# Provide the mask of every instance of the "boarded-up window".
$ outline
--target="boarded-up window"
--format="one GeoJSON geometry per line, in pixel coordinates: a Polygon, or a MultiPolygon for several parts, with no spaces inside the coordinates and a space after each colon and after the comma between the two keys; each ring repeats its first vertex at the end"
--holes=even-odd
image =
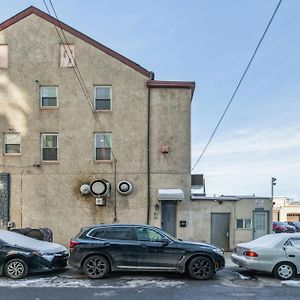
{"type": "Polygon", "coordinates": [[[8,68],[8,45],[0,45],[0,68],[8,68]]]}
{"type": "Polygon", "coordinates": [[[60,66],[63,67],[74,67],[75,65],[75,60],[74,62],[75,56],[75,46],[73,45],[61,45],[60,52],[60,66]]]}

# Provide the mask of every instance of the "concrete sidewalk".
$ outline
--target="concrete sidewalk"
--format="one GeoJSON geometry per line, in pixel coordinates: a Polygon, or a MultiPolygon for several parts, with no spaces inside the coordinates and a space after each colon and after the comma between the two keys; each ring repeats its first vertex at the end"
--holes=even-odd
{"type": "Polygon", "coordinates": [[[238,267],[237,265],[232,262],[231,257],[232,252],[226,252],[224,253],[225,263],[225,267],[238,267]]]}

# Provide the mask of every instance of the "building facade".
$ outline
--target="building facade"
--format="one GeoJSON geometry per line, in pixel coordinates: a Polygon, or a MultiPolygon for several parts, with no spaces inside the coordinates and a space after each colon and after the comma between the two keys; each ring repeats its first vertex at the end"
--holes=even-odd
{"type": "Polygon", "coordinates": [[[30,7],[0,25],[0,181],[1,227],[48,227],[53,230],[55,241],[65,244],[78,232],[80,227],[95,223],[147,223],[165,228],[182,238],[191,237],[196,228],[180,225],[179,221],[191,215],[193,207],[190,197],[191,182],[190,173],[190,131],[191,103],[195,82],[156,81],[152,73],[121,55],[34,7],[30,7]],[[90,191],[93,182],[93,195],[90,191]]]}
{"type": "Polygon", "coordinates": [[[194,237],[198,240],[214,244],[226,251],[233,250],[236,244],[249,241],[272,232],[272,199],[268,197],[246,196],[216,196],[212,197],[192,195],[192,200],[194,204],[194,209],[198,214],[198,219],[194,219],[194,224],[199,230],[194,233],[194,237]]]}
{"type": "Polygon", "coordinates": [[[290,222],[299,222],[300,220],[300,203],[296,201],[295,202],[292,198],[284,197],[274,197],[273,200],[273,221],[290,222]]]}

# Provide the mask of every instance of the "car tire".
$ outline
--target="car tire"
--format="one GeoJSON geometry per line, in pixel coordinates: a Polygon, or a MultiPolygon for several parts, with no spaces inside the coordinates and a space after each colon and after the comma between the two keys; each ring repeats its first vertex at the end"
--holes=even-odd
{"type": "Polygon", "coordinates": [[[277,264],[274,269],[273,271],[273,275],[279,279],[282,280],[288,280],[292,278],[296,275],[296,271],[294,265],[288,262],[282,262],[278,264],[277,264]]]}
{"type": "Polygon", "coordinates": [[[15,258],[10,260],[5,264],[4,269],[4,274],[8,277],[14,279],[20,279],[26,277],[28,273],[29,269],[27,264],[23,259],[17,258],[15,258]]]}
{"type": "Polygon", "coordinates": [[[205,256],[197,256],[193,258],[192,258],[188,265],[187,269],[188,273],[192,279],[200,280],[204,280],[209,279],[213,276],[215,272],[214,267],[213,261],[209,258],[205,256]]]}
{"type": "Polygon", "coordinates": [[[101,279],[106,277],[110,271],[110,265],[108,261],[104,256],[98,255],[94,255],[89,257],[84,261],[82,269],[86,276],[87,276],[92,279],[101,279]]]}

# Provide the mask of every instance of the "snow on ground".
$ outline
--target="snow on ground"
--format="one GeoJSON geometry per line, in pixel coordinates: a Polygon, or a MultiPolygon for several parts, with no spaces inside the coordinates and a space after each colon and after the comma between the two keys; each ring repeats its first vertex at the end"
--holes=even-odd
{"type": "Polygon", "coordinates": [[[0,280],[0,287],[16,287],[14,288],[23,287],[53,287],[60,288],[58,287],[80,288],[84,287],[89,288],[113,289],[138,288],[148,288],[146,287],[156,288],[179,287],[185,283],[177,280],[145,279],[129,279],[116,281],[115,285],[105,283],[105,280],[86,280],[68,279],[57,277],[47,277],[45,278],[27,278],[19,280],[4,279],[0,280]]]}
{"type": "Polygon", "coordinates": [[[289,287],[300,287],[300,281],[292,280],[289,280],[285,281],[281,281],[281,285],[283,285],[289,287]]]}

